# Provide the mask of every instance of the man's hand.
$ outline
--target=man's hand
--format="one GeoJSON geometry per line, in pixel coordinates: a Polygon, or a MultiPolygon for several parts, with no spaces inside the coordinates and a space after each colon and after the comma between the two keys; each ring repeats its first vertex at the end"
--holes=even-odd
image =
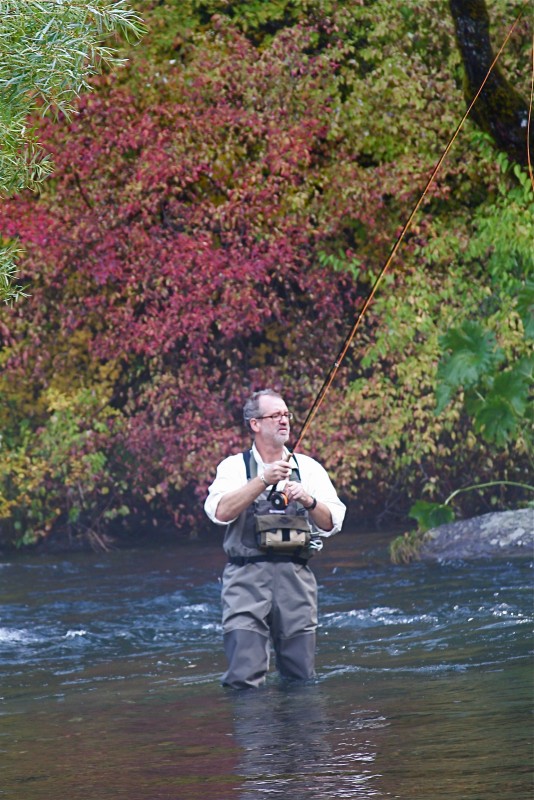
{"type": "Polygon", "coordinates": [[[289,463],[285,460],[280,460],[264,465],[264,478],[268,485],[275,484],[282,480],[286,480],[290,477],[292,469],[289,463]]]}
{"type": "MultiPolygon", "coordinates": [[[[290,501],[296,501],[308,509],[313,504],[314,498],[304,490],[301,483],[293,481],[288,481],[284,487],[283,491],[290,501]]],[[[327,505],[321,502],[317,502],[315,508],[309,510],[310,515],[317,527],[324,531],[330,531],[333,526],[332,515],[327,505]]]]}
{"type": "Polygon", "coordinates": [[[314,498],[306,492],[300,482],[292,481],[288,481],[283,488],[283,491],[290,501],[297,501],[305,507],[311,506],[314,498]]]}
{"type": "Polygon", "coordinates": [[[266,487],[288,479],[291,473],[291,468],[287,461],[280,460],[264,465],[263,478],[259,475],[255,478],[249,481],[243,486],[222,496],[217,507],[216,518],[222,522],[229,522],[234,519],[252,503],[265,491],[266,487]]]}

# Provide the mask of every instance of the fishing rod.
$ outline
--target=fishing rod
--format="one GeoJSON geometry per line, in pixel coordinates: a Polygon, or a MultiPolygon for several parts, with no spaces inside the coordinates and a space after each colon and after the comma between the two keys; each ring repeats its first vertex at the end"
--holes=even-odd
{"type": "MultiPolygon", "coordinates": [[[[318,393],[304,422],[296,442],[289,454],[288,461],[292,454],[300,445],[325,398],[344,360],[365,315],[374,298],[383,279],[390,267],[415,217],[463,126],[478,99],[496,64],[521,18],[528,1],[522,7],[493,60],[482,82],[444,150],[433,169],[423,191],[405,223],[362,306],[318,393]]],[[[530,159],[529,138],[527,138],[527,151],[530,176],[534,187],[534,181],[530,159]]],[[[530,104],[527,129],[530,130],[530,120],[534,87],[534,82],[531,89],[530,104]]],[[[534,81],[534,42],[533,44],[533,83],[534,81]]]]}

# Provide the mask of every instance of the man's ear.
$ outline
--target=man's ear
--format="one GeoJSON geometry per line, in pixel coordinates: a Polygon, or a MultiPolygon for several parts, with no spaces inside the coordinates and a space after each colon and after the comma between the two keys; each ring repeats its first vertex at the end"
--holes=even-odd
{"type": "Polygon", "coordinates": [[[253,418],[254,419],[249,420],[250,427],[253,432],[258,432],[260,429],[259,421],[253,418]]]}

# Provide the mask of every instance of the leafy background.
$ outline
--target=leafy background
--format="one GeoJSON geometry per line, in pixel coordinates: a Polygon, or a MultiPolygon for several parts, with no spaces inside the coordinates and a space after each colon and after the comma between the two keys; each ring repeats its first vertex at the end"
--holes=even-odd
{"type": "MultiPolygon", "coordinates": [[[[27,545],[50,539],[107,546],[111,536],[151,536],[162,530],[194,535],[206,530],[201,504],[220,458],[249,444],[239,417],[248,393],[269,384],[283,392],[300,426],[362,303],[465,108],[462,67],[448,3],[441,0],[391,3],[385,0],[234,2],[133,2],[150,30],[139,46],[123,48],[129,65],[93,79],[93,93],[82,95],[75,116],[39,121],[39,138],[53,159],[54,171],[38,192],[19,195],[0,206],[0,228],[6,241],[25,248],[21,268],[29,297],[0,313],[0,542],[27,545]]],[[[413,501],[440,502],[461,486],[492,483],[491,488],[456,496],[457,513],[468,515],[523,504],[532,462],[532,411],[527,398],[532,384],[534,195],[526,172],[469,120],[424,204],[302,448],[326,464],[356,523],[406,526],[413,501]]],[[[529,19],[521,21],[503,57],[502,69],[517,92],[528,96],[529,19]]],[[[493,42],[499,43],[512,22],[517,3],[488,1],[493,42]]]]}

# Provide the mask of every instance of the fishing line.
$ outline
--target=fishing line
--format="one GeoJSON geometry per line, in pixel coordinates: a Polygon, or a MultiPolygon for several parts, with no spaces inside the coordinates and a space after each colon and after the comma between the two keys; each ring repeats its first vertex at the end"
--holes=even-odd
{"type": "MultiPolygon", "coordinates": [[[[425,187],[396,240],[386,261],[382,267],[359,313],[322,385],[306,418],[296,442],[292,449],[294,451],[299,447],[307,432],[334,380],[365,315],[381,283],[396,255],[415,217],[458,135],[479,97],[489,77],[523,14],[529,0],[523,5],[493,60],[482,82],[442,154],[434,167],[425,187]]],[[[527,138],[527,153],[529,150],[529,142],[527,138]]]]}

